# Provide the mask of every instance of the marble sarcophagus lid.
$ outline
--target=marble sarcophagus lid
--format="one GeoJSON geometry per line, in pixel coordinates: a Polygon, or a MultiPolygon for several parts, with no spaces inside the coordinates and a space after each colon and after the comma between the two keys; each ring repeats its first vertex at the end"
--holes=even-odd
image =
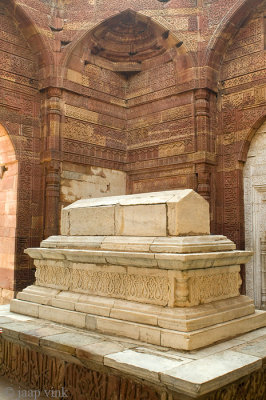
{"type": "Polygon", "coordinates": [[[80,200],[62,210],[61,236],[53,236],[43,241],[40,248],[27,249],[26,253],[33,258],[36,269],[36,282],[19,293],[16,299],[11,302],[11,311],[107,334],[122,336],[148,343],[184,350],[193,350],[262,327],[266,325],[266,313],[255,310],[253,301],[238,292],[241,284],[240,265],[245,263],[252,257],[252,252],[236,250],[235,244],[224,236],[210,234],[209,203],[191,189],[170,191],[80,200]]]}

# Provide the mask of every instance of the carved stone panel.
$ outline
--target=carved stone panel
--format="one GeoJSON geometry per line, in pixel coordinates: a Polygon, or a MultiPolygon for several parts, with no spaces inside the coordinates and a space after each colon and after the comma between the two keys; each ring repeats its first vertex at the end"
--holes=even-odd
{"type": "Polygon", "coordinates": [[[262,291],[264,294],[266,290],[262,278],[262,273],[261,240],[264,238],[266,226],[266,121],[257,132],[252,141],[250,147],[248,154],[247,161],[244,168],[244,191],[245,213],[245,233],[246,249],[255,251],[253,258],[246,266],[247,294],[255,299],[255,303],[256,307],[261,308],[262,304],[262,291]]]}
{"type": "Polygon", "coordinates": [[[35,260],[36,269],[36,285],[61,290],[68,290],[72,292],[93,295],[136,301],[142,303],[151,304],[174,307],[172,306],[188,307],[234,297],[239,296],[239,289],[241,282],[239,271],[240,266],[231,266],[208,269],[204,269],[185,271],[178,271],[174,272],[170,271],[150,268],[140,268],[109,265],[101,265],[82,263],[77,263],[55,260],[35,260]]]}

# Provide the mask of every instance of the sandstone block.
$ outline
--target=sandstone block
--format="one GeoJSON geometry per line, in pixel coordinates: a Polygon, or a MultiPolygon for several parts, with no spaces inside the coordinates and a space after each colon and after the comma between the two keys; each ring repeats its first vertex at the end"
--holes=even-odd
{"type": "Polygon", "coordinates": [[[40,318],[56,322],[73,326],[80,328],[85,328],[85,323],[86,315],[84,314],[72,311],[64,310],[58,308],[40,305],[39,314],[39,318],[40,318]]]}
{"type": "Polygon", "coordinates": [[[93,361],[97,363],[103,363],[104,357],[105,356],[111,354],[120,352],[124,350],[124,346],[112,342],[104,341],[98,339],[98,342],[96,342],[92,344],[87,345],[83,345],[78,348],[76,352],[78,358],[80,358],[83,360],[93,361]]]}
{"type": "Polygon", "coordinates": [[[115,212],[115,234],[125,236],[166,236],[167,228],[166,210],[166,206],[161,204],[157,205],[142,205],[124,206],[120,206],[116,207],[115,212]]]}
{"type": "Polygon", "coordinates": [[[65,208],[62,213],[62,235],[103,235],[146,236],[169,236],[206,235],[210,233],[209,226],[209,207],[208,202],[191,189],[181,190],[130,195],[93,199],[80,200],[65,208]]]}
{"type": "Polygon", "coordinates": [[[166,359],[162,357],[156,355],[143,352],[138,352],[130,349],[122,352],[111,355],[104,356],[104,365],[117,369],[130,374],[136,375],[143,379],[148,379],[152,381],[159,382],[159,372],[163,371],[167,369],[171,368],[171,366],[176,367],[183,363],[183,360],[178,361],[175,359],[166,359]]]}
{"type": "Polygon", "coordinates": [[[32,303],[24,301],[23,302],[15,299],[13,299],[10,304],[10,311],[15,313],[28,315],[34,317],[39,317],[39,305],[37,304],[32,303]]]}
{"type": "Polygon", "coordinates": [[[70,226],[69,230],[69,234],[74,236],[77,235],[115,235],[115,227],[114,223],[115,219],[114,212],[114,207],[109,207],[104,207],[94,208],[96,207],[79,208],[72,210],[70,210],[69,215],[70,226]]]}
{"type": "Polygon", "coordinates": [[[214,390],[238,379],[242,376],[250,373],[260,368],[261,366],[261,360],[257,357],[241,354],[230,350],[218,353],[210,356],[203,359],[190,362],[167,371],[160,374],[162,382],[166,384],[169,387],[173,387],[181,392],[193,397],[201,395],[214,390]]]}

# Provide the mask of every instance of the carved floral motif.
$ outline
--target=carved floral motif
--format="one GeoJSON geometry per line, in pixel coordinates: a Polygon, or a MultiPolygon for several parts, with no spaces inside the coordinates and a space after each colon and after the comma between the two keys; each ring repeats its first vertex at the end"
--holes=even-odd
{"type": "Polygon", "coordinates": [[[189,294],[190,292],[190,301],[194,303],[200,300],[203,303],[211,302],[217,300],[230,297],[239,296],[239,288],[241,284],[241,280],[239,272],[227,272],[225,273],[202,276],[196,276],[190,279],[189,285],[190,287],[189,294]]]}
{"type": "Polygon", "coordinates": [[[65,266],[61,263],[36,261],[36,281],[36,285],[56,288],[64,290],[68,289],[73,292],[84,293],[94,295],[104,296],[137,301],[146,303],[150,303],[163,305],[167,305],[169,293],[169,283],[167,277],[159,277],[151,274],[147,275],[129,274],[96,269],[96,267],[94,272],[91,268],[78,268],[76,263],[75,268],[65,266]]]}
{"type": "Polygon", "coordinates": [[[36,285],[74,292],[136,301],[150,304],[186,307],[238,296],[241,282],[238,266],[216,268],[211,271],[201,270],[181,271],[177,272],[174,279],[170,278],[167,273],[158,275],[157,270],[147,273],[135,272],[120,272],[119,267],[108,265],[108,270],[103,266],[91,264],[81,264],[51,260],[35,260],[36,269],[36,285]],[[170,300],[172,290],[171,285],[174,285],[174,300],[170,300]]]}

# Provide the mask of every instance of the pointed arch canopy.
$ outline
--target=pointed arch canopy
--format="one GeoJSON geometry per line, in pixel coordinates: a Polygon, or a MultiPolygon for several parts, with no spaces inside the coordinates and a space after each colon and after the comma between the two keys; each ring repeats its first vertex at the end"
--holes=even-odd
{"type": "Polygon", "coordinates": [[[194,65],[194,61],[185,47],[185,44],[172,34],[169,29],[154,21],[149,17],[129,9],[107,19],[97,24],[75,40],[68,47],[62,60],[62,67],[67,67],[71,62],[71,58],[81,59],[85,63],[91,60],[103,59],[108,62],[114,65],[125,63],[125,69],[141,70],[141,65],[156,59],[169,56],[176,59],[179,67],[183,69],[192,68],[194,65]]]}

